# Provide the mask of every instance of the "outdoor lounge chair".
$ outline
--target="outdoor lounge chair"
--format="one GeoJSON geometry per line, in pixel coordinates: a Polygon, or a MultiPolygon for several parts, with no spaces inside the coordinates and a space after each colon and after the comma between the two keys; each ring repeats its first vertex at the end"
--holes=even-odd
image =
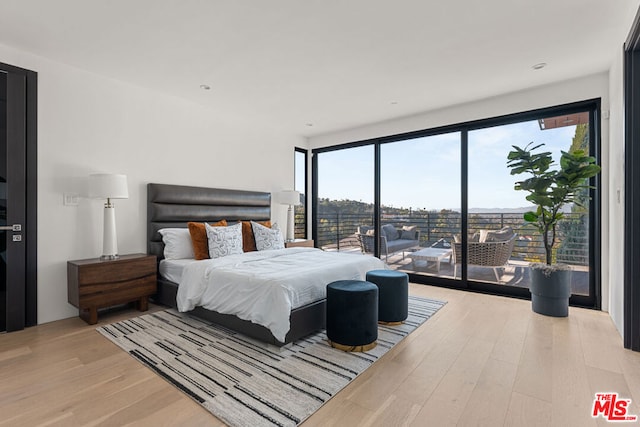
{"type": "MultiPolygon", "coordinates": [[[[468,241],[467,265],[469,265],[493,268],[497,282],[501,282],[498,269],[506,266],[509,260],[514,247],[517,234],[511,232],[510,237],[506,236],[506,240],[496,240],[481,242],[468,241]]],[[[454,240],[452,246],[453,250],[454,266],[454,280],[457,276],[457,265],[462,263],[462,243],[454,240]]]]}

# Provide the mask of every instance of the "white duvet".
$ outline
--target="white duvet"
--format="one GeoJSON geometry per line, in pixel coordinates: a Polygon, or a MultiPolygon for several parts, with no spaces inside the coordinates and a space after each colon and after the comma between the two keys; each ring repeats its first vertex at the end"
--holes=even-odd
{"type": "Polygon", "coordinates": [[[366,255],[328,252],[312,248],[297,247],[287,249],[251,252],[195,262],[185,266],[177,295],[177,305],[180,312],[189,311],[198,306],[224,314],[232,314],[268,328],[276,339],[283,342],[290,327],[289,318],[291,310],[324,298],[326,294],[326,285],[334,281],[349,279],[364,280],[368,270],[389,268],[378,258],[366,255]]]}

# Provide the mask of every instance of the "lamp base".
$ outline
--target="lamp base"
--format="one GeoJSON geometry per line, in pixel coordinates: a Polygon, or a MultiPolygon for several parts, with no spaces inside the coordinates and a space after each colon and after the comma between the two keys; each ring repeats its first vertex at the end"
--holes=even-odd
{"type": "Polygon", "coordinates": [[[118,253],[116,231],[115,208],[111,203],[105,205],[104,212],[104,225],[103,248],[103,254],[100,259],[104,261],[107,260],[113,260],[118,258],[118,253]]]}
{"type": "Polygon", "coordinates": [[[294,240],[294,224],[293,205],[289,205],[289,207],[287,213],[287,224],[286,241],[289,242],[293,240],[294,240]]]}

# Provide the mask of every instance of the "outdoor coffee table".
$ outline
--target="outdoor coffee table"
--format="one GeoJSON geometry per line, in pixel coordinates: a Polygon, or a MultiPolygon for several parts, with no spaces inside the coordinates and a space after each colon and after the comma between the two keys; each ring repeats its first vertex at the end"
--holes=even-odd
{"type": "Polygon", "coordinates": [[[412,269],[416,270],[416,261],[424,261],[426,265],[430,261],[435,262],[436,266],[436,271],[440,271],[440,262],[448,258],[450,263],[452,259],[452,249],[434,248],[425,248],[414,252],[409,253],[407,256],[411,258],[412,262],[412,269]]]}

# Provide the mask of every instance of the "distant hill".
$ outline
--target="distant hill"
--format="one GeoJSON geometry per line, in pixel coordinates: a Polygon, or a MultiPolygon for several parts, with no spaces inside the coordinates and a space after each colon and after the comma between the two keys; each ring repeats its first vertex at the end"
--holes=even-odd
{"type": "MultiPolygon", "coordinates": [[[[506,208],[470,208],[468,213],[478,213],[476,214],[485,213],[522,213],[536,209],[533,205],[528,207],[506,208]]],[[[563,206],[562,212],[569,213],[571,212],[571,204],[563,206]]]]}
{"type": "MultiPolygon", "coordinates": [[[[333,200],[322,198],[318,200],[318,212],[339,212],[356,214],[372,214],[373,210],[373,204],[360,201],[350,200],[346,199],[342,200],[333,200]]],[[[535,209],[532,205],[528,207],[504,208],[469,208],[469,214],[520,214],[535,209]]],[[[456,212],[460,212],[460,208],[446,208],[425,210],[419,209],[388,206],[383,206],[384,215],[409,215],[412,211],[416,214],[423,212],[439,212],[443,211],[456,212]]],[[[562,211],[566,213],[571,213],[571,205],[566,205],[562,211]]]]}
{"type": "Polygon", "coordinates": [[[469,208],[469,213],[523,213],[532,210],[533,206],[529,207],[505,208],[469,208]]]}

